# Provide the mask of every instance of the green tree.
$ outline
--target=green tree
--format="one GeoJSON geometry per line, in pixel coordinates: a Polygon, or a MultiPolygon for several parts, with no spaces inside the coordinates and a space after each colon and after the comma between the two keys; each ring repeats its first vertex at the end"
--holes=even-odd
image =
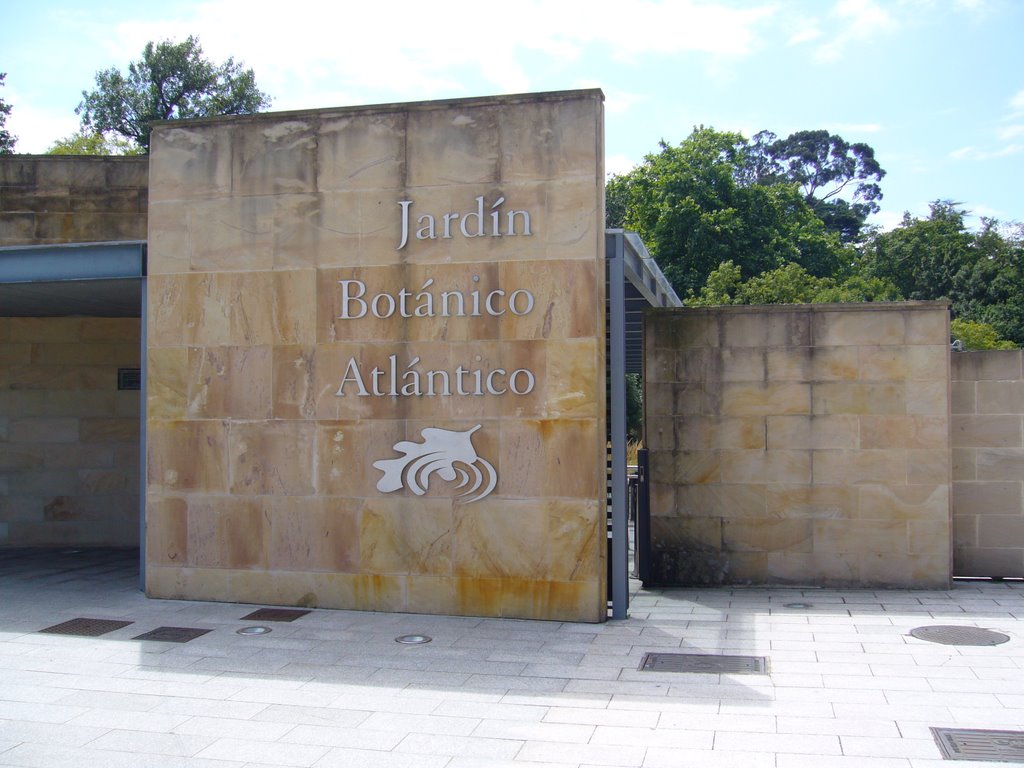
{"type": "Polygon", "coordinates": [[[723,261],[732,260],[746,278],[794,261],[816,276],[830,275],[851,258],[834,234],[829,233],[794,183],[754,184],[748,142],[739,134],[700,127],[678,146],[661,143],[659,152],[647,155],[641,165],[625,174],[611,178],[607,186],[607,225],[631,229],[641,236],[678,294],[699,291],[710,273],[723,261]]]}
{"type": "Polygon", "coordinates": [[[951,334],[958,344],[960,349],[968,350],[1014,349],[1017,345],[1011,341],[1000,338],[996,329],[990,324],[959,319],[952,319],[950,325],[951,334]]]}
{"type": "Polygon", "coordinates": [[[798,184],[805,200],[823,221],[828,230],[837,233],[843,242],[852,243],[859,239],[867,217],[879,210],[878,201],[883,197],[879,183],[886,173],[876,159],[873,148],[865,143],[849,143],[840,136],[824,130],[804,130],[781,139],[769,131],[762,131],[754,136],[749,149],[751,156],[748,166],[756,183],[773,184],[786,181],[798,184]]]}
{"type": "MultiPolygon", "coordinates": [[[[5,128],[6,120],[13,108],[0,97],[0,154],[13,154],[16,138],[5,128]]],[[[0,86],[2,86],[6,77],[6,73],[0,73],[0,86]]]]}
{"type": "Polygon", "coordinates": [[[691,293],[684,302],[687,306],[709,306],[735,304],[780,304],[894,301],[901,298],[894,285],[883,279],[853,274],[842,280],[830,277],[816,277],[799,265],[791,262],[743,281],[739,267],[727,260],[711,273],[699,294],[691,293]]]}
{"type": "Polygon", "coordinates": [[[47,149],[46,154],[51,155],[98,155],[102,156],[121,155],[138,155],[145,154],[144,150],[136,144],[120,137],[112,137],[99,133],[88,133],[80,132],[56,141],[47,149]]]}
{"type": "Polygon", "coordinates": [[[147,43],[139,60],[129,64],[127,76],[114,68],[96,72],[96,90],[82,92],[83,98],[75,112],[80,115],[83,134],[114,133],[132,142],[148,152],[151,128],[154,121],[193,118],[232,114],[251,114],[269,106],[271,99],[257,88],[254,73],[231,58],[218,65],[203,58],[201,47],[197,38],[190,36],[183,42],[147,43]]]}

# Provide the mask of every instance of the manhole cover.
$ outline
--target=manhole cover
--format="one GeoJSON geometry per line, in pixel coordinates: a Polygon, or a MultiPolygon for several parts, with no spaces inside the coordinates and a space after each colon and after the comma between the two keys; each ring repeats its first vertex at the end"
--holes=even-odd
{"type": "Polygon", "coordinates": [[[767,658],[763,657],[702,654],[648,653],[644,657],[639,669],[645,671],[693,673],[767,674],[767,658]]]}
{"type": "Polygon", "coordinates": [[[249,627],[244,627],[236,630],[236,634],[247,636],[263,635],[271,632],[271,628],[260,626],[251,626],[249,627]]]}
{"type": "Polygon", "coordinates": [[[916,628],[910,631],[910,635],[921,640],[947,645],[962,646],[993,646],[1008,642],[1010,638],[1005,634],[991,630],[974,627],[950,625],[949,626],[937,625],[916,628]]]}
{"type": "Polygon", "coordinates": [[[412,634],[408,635],[403,635],[395,638],[395,642],[402,644],[423,644],[431,642],[432,638],[428,636],[419,634],[412,634]]]}
{"type": "Polygon", "coordinates": [[[1024,763],[1024,732],[988,730],[941,728],[931,727],[931,731],[945,759],[968,761],[983,761],[1024,763]]]}
{"type": "Polygon", "coordinates": [[[208,629],[203,629],[179,627],[165,627],[160,627],[138,636],[132,639],[140,640],[179,643],[185,643],[212,631],[208,629]]]}
{"type": "Polygon", "coordinates": [[[77,618],[40,630],[43,633],[90,637],[100,636],[127,626],[134,622],[128,621],[109,620],[88,618],[77,618]]]}
{"type": "Polygon", "coordinates": [[[309,610],[278,608],[261,608],[243,617],[241,620],[286,622],[291,622],[309,613],[309,610]]]}

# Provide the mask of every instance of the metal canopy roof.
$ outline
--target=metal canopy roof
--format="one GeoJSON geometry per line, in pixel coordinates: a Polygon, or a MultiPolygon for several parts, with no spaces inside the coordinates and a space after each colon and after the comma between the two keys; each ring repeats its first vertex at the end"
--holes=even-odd
{"type": "Polygon", "coordinates": [[[67,244],[0,248],[0,316],[27,317],[62,316],[139,317],[141,312],[142,293],[146,271],[146,243],[139,241],[109,243],[67,244]]]}
{"type": "MultiPolygon", "coordinates": [[[[681,301],[637,234],[619,229],[607,229],[607,235],[623,238],[623,261],[625,317],[625,373],[643,373],[643,312],[650,307],[681,307],[681,301]]],[[[612,296],[610,290],[606,294],[612,296]]]]}

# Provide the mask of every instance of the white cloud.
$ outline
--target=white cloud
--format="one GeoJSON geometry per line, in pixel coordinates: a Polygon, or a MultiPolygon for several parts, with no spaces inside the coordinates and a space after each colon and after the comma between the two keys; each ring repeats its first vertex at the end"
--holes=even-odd
{"type": "Polygon", "coordinates": [[[589,51],[627,63],[641,56],[691,52],[714,57],[743,57],[759,46],[759,26],[776,11],[769,3],[736,8],[732,4],[686,0],[559,0],[520,0],[495,9],[471,0],[447,0],[442,4],[427,5],[409,0],[382,0],[360,4],[307,0],[300,13],[282,13],[280,4],[266,0],[210,0],[194,7],[190,14],[166,23],[125,22],[110,37],[111,49],[137,51],[149,39],[181,38],[198,33],[207,56],[218,61],[232,55],[256,71],[261,87],[275,97],[274,109],[324,106],[324,93],[351,94],[356,103],[477,95],[471,89],[507,93],[533,90],[538,79],[550,80],[589,51]]]}
{"type": "Polygon", "coordinates": [[[828,42],[818,47],[815,56],[821,61],[830,62],[839,60],[851,45],[868,43],[880,35],[894,31],[899,27],[899,23],[889,10],[881,5],[875,0],[839,0],[833,9],[831,16],[837,28],[835,36],[828,42]]]}
{"type": "Polygon", "coordinates": [[[983,150],[973,146],[969,146],[961,148],[950,153],[950,157],[957,160],[976,160],[981,161],[1001,158],[1018,154],[1024,151],[1024,145],[1011,143],[997,149],[991,150],[983,150]]]}
{"type": "Polygon", "coordinates": [[[1009,141],[1013,139],[1024,135],[1024,124],[1010,124],[997,129],[996,133],[998,138],[1003,141],[1009,141]]]}
{"type": "Polygon", "coordinates": [[[1019,91],[1010,99],[1009,104],[1012,109],[1016,112],[1024,112],[1024,89],[1019,91]]]}
{"type": "Polygon", "coordinates": [[[56,140],[70,136],[78,131],[80,122],[78,116],[71,110],[56,112],[37,109],[27,102],[15,102],[11,99],[15,107],[6,120],[6,129],[17,138],[14,150],[19,153],[36,154],[44,153],[56,140]]]}
{"type": "Polygon", "coordinates": [[[849,139],[848,133],[854,135],[868,133],[872,134],[879,133],[883,130],[883,126],[878,123],[836,123],[831,125],[830,130],[840,134],[849,139]]]}
{"type": "Polygon", "coordinates": [[[631,170],[637,166],[637,161],[622,154],[610,155],[605,157],[605,170],[606,174],[621,175],[631,170]]]}

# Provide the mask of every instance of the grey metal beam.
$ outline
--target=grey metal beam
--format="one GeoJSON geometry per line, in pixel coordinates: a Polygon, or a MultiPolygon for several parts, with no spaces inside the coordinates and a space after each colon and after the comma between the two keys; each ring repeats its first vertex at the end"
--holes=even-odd
{"type": "Polygon", "coordinates": [[[137,278],[146,275],[146,243],[142,241],[5,247],[0,247],[0,283],[21,283],[128,278],[137,278]]]}

